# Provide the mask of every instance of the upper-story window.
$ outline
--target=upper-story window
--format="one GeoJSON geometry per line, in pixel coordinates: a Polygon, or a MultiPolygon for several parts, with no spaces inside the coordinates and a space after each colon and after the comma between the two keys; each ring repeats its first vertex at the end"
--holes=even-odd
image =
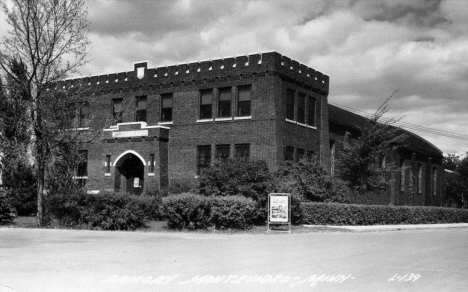
{"type": "Polygon", "coordinates": [[[112,109],[113,123],[121,123],[122,121],[122,105],[123,99],[119,98],[120,99],[113,99],[112,102],[112,109]]]}
{"type": "Polygon", "coordinates": [[[135,121],[138,122],[146,122],[147,104],[147,97],[145,96],[138,96],[140,97],[136,97],[136,106],[135,121]]]}
{"type": "Polygon", "coordinates": [[[307,124],[314,127],[316,126],[316,99],[313,97],[309,96],[308,101],[308,109],[307,124]]]}
{"type": "Polygon", "coordinates": [[[247,86],[242,86],[238,87],[238,97],[237,112],[237,116],[250,116],[251,114],[251,85],[245,85],[247,86]]]}
{"type": "Polygon", "coordinates": [[[89,126],[90,114],[90,107],[88,102],[84,102],[86,103],[81,104],[79,110],[79,126],[80,128],[87,127],[89,126]]]}
{"type": "Polygon", "coordinates": [[[294,116],[295,100],[295,91],[291,89],[287,89],[286,104],[286,118],[290,120],[294,120],[294,116]]]}
{"type": "Polygon", "coordinates": [[[231,115],[231,103],[232,97],[231,92],[231,88],[223,88],[219,89],[218,112],[218,117],[230,117],[231,115]]]}
{"type": "Polygon", "coordinates": [[[212,110],[213,96],[212,89],[207,89],[209,90],[202,90],[200,93],[200,119],[210,119],[213,117],[212,110]]]}
{"type": "Polygon", "coordinates": [[[306,103],[306,98],[305,94],[301,93],[299,93],[298,96],[297,116],[297,122],[300,123],[305,124],[305,105],[306,107],[305,101],[306,103]]]}
{"type": "Polygon", "coordinates": [[[172,121],[173,117],[173,97],[172,93],[167,93],[169,94],[163,94],[161,100],[162,100],[161,105],[161,121],[172,121]]]}

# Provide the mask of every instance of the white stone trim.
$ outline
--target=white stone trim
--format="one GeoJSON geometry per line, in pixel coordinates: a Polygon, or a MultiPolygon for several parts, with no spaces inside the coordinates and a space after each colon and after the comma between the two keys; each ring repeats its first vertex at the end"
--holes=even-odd
{"type": "Polygon", "coordinates": [[[233,118],[235,119],[233,120],[243,120],[252,119],[252,116],[237,116],[233,118]]]}
{"type": "Polygon", "coordinates": [[[128,122],[124,123],[118,123],[115,125],[111,126],[107,129],[103,129],[103,131],[119,131],[121,125],[131,125],[140,124],[140,129],[152,129],[156,128],[171,129],[168,127],[162,126],[160,125],[148,126],[146,122],[128,122]]]}
{"type": "Polygon", "coordinates": [[[158,125],[171,125],[175,122],[171,121],[167,121],[163,122],[158,122],[158,125]]]}
{"type": "Polygon", "coordinates": [[[213,122],[214,119],[212,118],[208,119],[198,119],[196,120],[197,124],[199,122],[213,122]]]}
{"type": "Polygon", "coordinates": [[[111,173],[105,173],[105,175],[106,177],[110,177],[111,175],[111,173]]]}
{"type": "Polygon", "coordinates": [[[215,121],[228,121],[232,120],[232,117],[218,117],[220,118],[215,118],[215,121]]]}
{"type": "Polygon", "coordinates": [[[148,176],[155,176],[155,173],[148,173],[148,176]]]}
{"type": "Polygon", "coordinates": [[[142,162],[145,167],[146,165],[146,163],[144,158],[139,154],[135,151],[131,150],[128,150],[124,152],[114,160],[114,163],[112,163],[112,166],[116,166],[116,164],[121,158],[127,154],[133,154],[139,158],[142,162]]]}

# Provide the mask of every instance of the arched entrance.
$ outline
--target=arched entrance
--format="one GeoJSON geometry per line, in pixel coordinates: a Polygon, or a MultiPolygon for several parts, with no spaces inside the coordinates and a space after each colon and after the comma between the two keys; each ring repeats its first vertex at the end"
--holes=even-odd
{"type": "Polygon", "coordinates": [[[115,183],[114,188],[117,193],[119,191],[134,194],[142,194],[144,187],[144,163],[140,155],[132,151],[128,151],[119,157],[115,163],[115,183]]]}

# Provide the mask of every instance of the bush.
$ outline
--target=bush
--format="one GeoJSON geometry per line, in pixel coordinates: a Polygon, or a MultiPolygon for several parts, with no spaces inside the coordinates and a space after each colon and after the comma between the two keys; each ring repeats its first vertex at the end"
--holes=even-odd
{"type": "Polygon", "coordinates": [[[217,229],[247,229],[253,226],[254,221],[257,217],[256,213],[257,207],[256,203],[252,199],[240,196],[228,196],[226,197],[211,197],[212,201],[211,212],[209,220],[209,224],[214,226],[217,229]]]}
{"type": "Polygon", "coordinates": [[[37,194],[36,179],[32,167],[23,163],[18,163],[13,169],[11,165],[3,173],[3,178],[4,186],[18,215],[21,216],[29,216],[37,212],[37,194]]]}
{"type": "Polygon", "coordinates": [[[351,203],[349,190],[344,182],[337,178],[330,176],[322,165],[315,159],[310,161],[302,160],[297,162],[289,161],[285,161],[274,174],[278,192],[290,193],[295,198],[300,201],[321,202],[351,203]]]}
{"type": "Polygon", "coordinates": [[[168,221],[168,227],[172,229],[204,229],[209,227],[213,227],[217,229],[227,229],[231,228],[244,229],[252,227],[256,214],[257,205],[252,199],[240,196],[211,197],[195,194],[185,193],[183,194],[173,195],[163,198],[163,202],[164,212],[168,221]]]}
{"type": "Polygon", "coordinates": [[[303,221],[304,224],[334,225],[348,225],[401,224],[422,224],[445,223],[468,223],[468,210],[457,209],[436,207],[419,207],[397,206],[365,205],[337,204],[332,203],[328,204],[322,203],[302,203],[304,216],[303,221]]]}
{"type": "Polygon", "coordinates": [[[209,227],[208,220],[210,214],[211,202],[209,197],[188,193],[182,193],[184,194],[173,195],[163,198],[163,207],[164,213],[168,221],[167,224],[170,229],[203,229],[209,227]]]}
{"type": "Polygon", "coordinates": [[[156,198],[145,197],[141,196],[131,196],[127,194],[113,193],[107,193],[94,195],[81,192],[77,192],[72,194],[62,195],[64,194],[52,195],[47,198],[47,204],[49,219],[49,224],[58,224],[58,226],[108,230],[133,230],[144,226],[145,221],[156,217],[160,217],[160,213],[157,200],[156,198]]]}
{"type": "Polygon", "coordinates": [[[2,225],[7,224],[12,222],[16,216],[16,213],[11,201],[11,199],[8,195],[6,191],[2,190],[0,190],[0,225],[2,225]]]}

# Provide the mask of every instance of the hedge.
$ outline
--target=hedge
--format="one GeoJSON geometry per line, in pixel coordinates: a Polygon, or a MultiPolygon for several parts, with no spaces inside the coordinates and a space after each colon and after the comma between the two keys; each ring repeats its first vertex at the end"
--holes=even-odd
{"type": "Polygon", "coordinates": [[[146,221],[161,217],[158,202],[155,198],[142,196],[133,196],[126,194],[115,193],[95,194],[85,194],[80,192],[73,194],[64,194],[52,195],[47,198],[47,206],[49,218],[49,225],[56,225],[64,227],[111,230],[134,230],[138,228],[143,227],[146,221]]]}
{"type": "Polygon", "coordinates": [[[397,224],[424,224],[447,223],[468,223],[468,210],[438,207],[408,206],[363,205],[326,203],[302,203],[303,215],[303,224],[326,225],[373,225],[378,224],[382,225],[397,224]]]}
{"type": "Polygon", "coordinates": [[[10,198],[5,190],[0,190],[0,225],[12,223],[16,216],[16,213],[10,198]]]}
{"type": "Polygon", "coordinates": [[[173,195],[163,198],[163,203],[164,213],[167,219],[167,224],[170,229],[205,229],[209,227],[213,227],[217,229],[227,229],[232,228],[243,229],[247,229],[253,226],[256,215],[257,204],[252,199],[241,196],[226,196],[222,197],[206,196],[189,193],[182,193],[184,194],[173,195]]]}

